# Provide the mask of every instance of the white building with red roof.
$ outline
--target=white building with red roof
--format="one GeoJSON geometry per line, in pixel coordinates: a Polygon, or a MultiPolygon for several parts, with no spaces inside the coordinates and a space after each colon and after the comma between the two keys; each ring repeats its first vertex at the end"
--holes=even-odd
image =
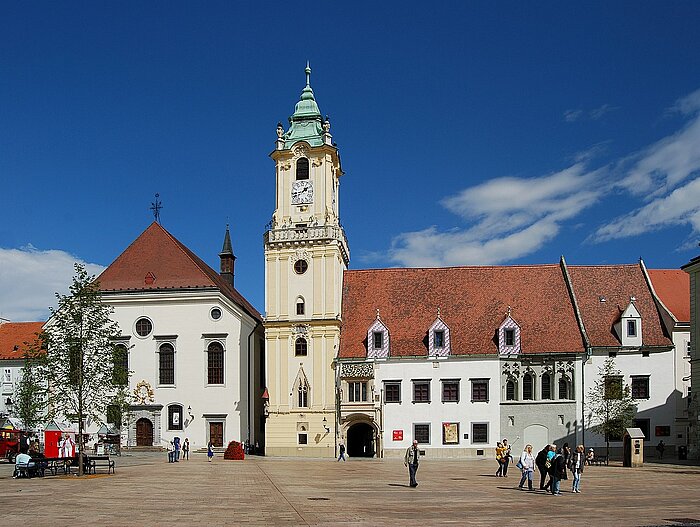
{"type": "Polygon", "coordinates": [[[210,440],[218,447],[224,447],[230,440],[264,443],[260,374],[263,334],[260,314],[234,287],[234,257],[227,226],[221,258],[221,272],[217,273],[158,223],[154,222],[98,277],[104,301],[114,307],[114,317],[122,332],[120,344],[129,372],[129,387],[138,400],[131,407],[127,437],[128,446],[141,447],[164,446],[176,436],[189,438],[192,449],[204,448],[210,440]]]}
{"type": "Polygon", "coordinates": [[[25,352],[36,343],[37,337],[43,326],[44,322],[12,322],[0,320],[0,417],[13,416],[13,399],[15,395],[15,390],[20,379],[24,365],[25,352]]]}

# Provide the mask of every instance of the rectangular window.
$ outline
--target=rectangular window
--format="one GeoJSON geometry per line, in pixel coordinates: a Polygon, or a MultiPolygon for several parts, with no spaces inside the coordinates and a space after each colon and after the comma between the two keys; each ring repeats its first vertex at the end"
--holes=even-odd
{"type": "Polygon", "coordinates": [[[298,444],[301,445],[306,445],[307,443],[307,433],[298,433],[298,444]]]}
{"type": "Polygon", "coordinates": [[[385,392],[385,403],[401,403],[401,382],[385,382],[384,386],[385,392]]]}
{"type": "Polygon", "coordinates": [[[348,385],[349,386],[348,397],[349,402],[367,402],[367,382],[349,382],[348,385]]]}
{"type": "Polygon", "coordinates": [[[472,385],[472,402],[488,402],[488,387],[489,379],[474,379],[471,381],[472,385]]]}
{"type": "Polygon", "coordinates": [[[635,320],[628,320],[627,323],[627,335],[630,337],[634,337],[637,335],[637,331],[636,322],[635,320]]]}
{"type": "Polygon", "coordinates": [[[376,349],[381,349],[383,346],[383,333],[381,332],[373,332],[373,348],[376,349]]]}
{"type": "Polygon", "coordinates": [[[430,381],[413,381],[413,402],[430,402],[430,381]]]}
{"type": "Polygon", "coordinates": [[[444,331],[434,331],[434,347],[437,348],[443,348],[444,346],[444,331]]]}
{"type": "Polygon", "coordinates": [[[183,430],[182,413],[182,406],[176,405],[172,405],[168,407],[168,413],[169,417],[168,422],[168,430],[183,430]]]}
{"type": "Polygon", "coordinates": [[[430,444],[430,424],[414,424],[414,439],[420,444],[430,444]]]}
{"type": "Polygon", "coordinates": [[[459,402],[459,380],[442,380],[442,402],[459,402]]]}
{"type": "Polygon", "coordinates": [[[515,330],[513,329],[505,329],[504,331],[505,341],[505,345],[508,346],[512,346],[514,345],[515,335],[515,330]]]}
{"type": "Polygon", "coordinates": [[[12,382],[12,378],[11,369],[7,368],[5,368],[4,371],[4,377],[3,382],[7,383],[11,383],[12,382]]]}
{"type": "Polygon", "coordinates": [[[656,426],[655,429],[655,435],[658,437],[669,437],[671,434],[671,427],[669,426],[662,425],[660,426],[656,426]]]}
{"type": "Polygon", "coordinates": [[[129,367],[128,366],[128,352],[125,346],[121,345],[117,345],[114,349],[113,354],[113,360],[112,381],[115,386],[126,386],[128,382],[129,367]]]}
{"type": "Polygon", "coordinates": [[[621,376],[609,376],[605,378],[605,388],[604,399],[609,400],[617,400],[622,399],[623,391],[623,384],[621,376]]]}
{"type": "Polygon", "coordinates": [[[299,315],[304,315],[305,313],[305,305],[303,301],[298,301],[296,305],[296,314],[299,315]]]}
{"type": "Polygon", "coordinates": [[[645,437],[645,440],[649,441],[651,440],[650,433],[650,419],[634,419],[631,426],[641,429],[645,437]]]}
{"type": "Polygon", "coordinates": [[[631,384],[632,398],[635,399],[649,399],[649,376],[633,376],[631,384]]]}
{"type": "Polygon", "coordinates": [[[472,423],[472,443],[488,443],[488,423],[472,423]]]}

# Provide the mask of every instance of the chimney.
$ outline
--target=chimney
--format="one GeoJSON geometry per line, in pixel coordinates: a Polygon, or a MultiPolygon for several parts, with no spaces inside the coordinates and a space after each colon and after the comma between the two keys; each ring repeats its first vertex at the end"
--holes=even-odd
{"type": "Polygon", "coordinates": [[[233,253],[229,230],[229,226],[227,223],[223,246],[222,250],[219,254],[220,260],[220,276],[228,283],[232,286],[234,285],[234,267],[236,258],[233,253]]]}

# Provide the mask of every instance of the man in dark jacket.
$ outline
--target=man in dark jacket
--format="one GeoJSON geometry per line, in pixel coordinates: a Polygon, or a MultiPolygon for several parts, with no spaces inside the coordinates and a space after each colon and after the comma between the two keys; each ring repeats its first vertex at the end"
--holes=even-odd
{"type": "Polygon", "coordinates": [[[551,483],[551,491],[552,495],[561,495],[560,490],[560,481],[565,476],[566,468],[566,464],[561,447],[552,459],[551,461],[550,472],[552,478],[551,483]]]}
{"type": "Polygon", "coordinates": [[[537,467],[540,474],[540,483],[539,490],[546,490],[545,484],[545,480],[548,474],[548,471],[546,467],[547,454],[549,451],[550,445],[546,445],[536,456],[535,463],[537,467]]]}

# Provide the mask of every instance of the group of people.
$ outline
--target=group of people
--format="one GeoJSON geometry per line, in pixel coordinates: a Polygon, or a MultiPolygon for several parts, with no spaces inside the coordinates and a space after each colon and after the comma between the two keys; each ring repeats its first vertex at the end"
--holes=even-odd
{"type": "MultiPolygon", "coordinates": [[[[571,472],[573,477],[572,488],[572,493],[580,493],[580,483],[587,459],[583,445],[578,445],[573,452],[567,442],[563,446],[558,448],[556,444],[547,444],[535,457],[532,445],[526,445],[517,463],[518,467],[521,471],[521,478],[518,486],[522,491],[527,481],[529,491],[533,490],[533,480],[535,468],[540,472],[539,490],[549,491],[554,496],[561,495],[560,488],[562,480],[568,480],[567,471],[571,472]]],[[[499,469],[495,475],[507,477],[507,467],[510,456],[510,449],[505,438],[502,443],[498,443],[496,450],[496,457],[499,463],[499,469]]]]}
{"type": "Polygon", "coordinates": [[[180,437],[176,436],[174,439],[169,442],[168,447],[168,462],[171,463],[175,462],[179,462],[180,456],[182,451],[182,458],[189,461],[190,444],[189,439],[185,438],[184,442],[181,444],[180,437]]]}

